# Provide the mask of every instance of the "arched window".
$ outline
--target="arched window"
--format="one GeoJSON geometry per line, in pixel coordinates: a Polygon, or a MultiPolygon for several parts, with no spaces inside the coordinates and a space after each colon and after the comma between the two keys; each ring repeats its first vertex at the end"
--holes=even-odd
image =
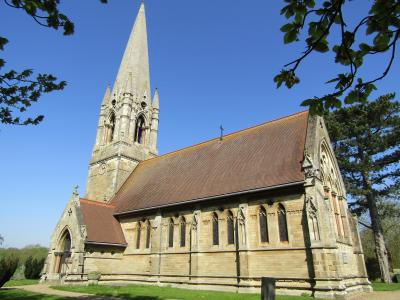
{"type": "Polygon", "coordinates": [[[320,241],[320,236],[318,222],[316,216],[311,216],[312,228],[313,232],[313,236],[314,240],[318,241],[319,239],[320,241]]]}
{"type": "Polygon", "coordinates": [[[172,218],[171,218],[169,222],[169,226],[168,243],[169,247],[173,247],[174,241],[174,222],[172,218]]]}
{"type": "Polygon", "coordinates": [[[269,242],[268,228],[267,215],[266,210],[262,205],[259,210],[259,226],[260,238],[261,242],[266,243],[264,242],[269,242]]]}
{"type": "Polygon", "coordinates": [[[227,238],[228,244],[234,244],[234,219],[233,214],[229,209],[227,216],[227,238]]]}
{"type": "Polygon", "coordinates": [[[109,118],[109,121],[107,126],[107,130],[106,143],[110,143],[112,142],[114,138],[115,124],[115,114],[112,112],[109,118]]]}
{"type": "Polygon", "coordinates": [[[184,217],[182,216],[180,224],[180,245],[181,247],[185,247],[186,241],[186,221],[184,217]]]}
{"type": "Polygon", "coordinates": [[[214,211],[212,219],[212,231],[213,241],[213,245],[219,245],[219,229],[218,216],[214,211]]]}
{"type": "Polygon", "coordinates": [[[151,225],[149,220],[147,221],[146,232],[146,248],[147,250],[150,246],[151,230],[151,225]]]}
{"type": "Polygon", "coordinates": [[[141,233],[141,226],[140,222],[141,221],[137,222],[137,229],[136,244],[136,248],[139,249],[140,249],[140,245],[141,233]]]}
{"type": "Polygon", "coordinates": [[[278,209],[278,222],[280,241],[283,242],[287,242],[288,240],[288,233],[287,222],[286,211],[283,205],[281,204],[279,204],[278,209]]]}
{"type": "Polygon", "coordinates": [[[339,202],[341,214],[343,229],[344,233],[344,237],[348,237],[349,235],[349,229],[347,219],[346,208],[347,206],[345,200],[342,198],[340,198],[339,202]]]}
{"type": "Polygon", "coordinates": [[[135,129],[134,138],[134,142],[138,142],[139,144],[143,144],[144,140],[145,122],[143,115],[139,116],[136,122],[135,129]]]}
{"type": "Polygon", "coordinates": [[[339,204],[336,193],[333,192],[331,193],[332,197],[332,201],[334,214],[336,222],[337,232],[338,232],[338,236],[342,237],[343,235],[343,230],[342,217],[341,219],[339,204]]]}

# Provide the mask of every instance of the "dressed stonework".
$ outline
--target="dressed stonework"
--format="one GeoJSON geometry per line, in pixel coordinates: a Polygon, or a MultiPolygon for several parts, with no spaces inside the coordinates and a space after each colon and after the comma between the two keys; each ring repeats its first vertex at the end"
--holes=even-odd
{"type": "Polygon", "coordinates": [[[125,52],[113,89],[107,88],[102,104],[94,149],[90,163],[86,196],[81,199],[75,191],[62,215],[53,235],[42,281],[60,280],[66,283],[87,283],[95,272],[100,273],[99,283],[146,283],[243,292],[259,292],[261,277],[276,277],[277,291],[282,294],[309,294],[318,297],[333,298],[371,289],[367,276],[356,218],[349,213],[344,186],[323,119],[303,112],[269,122],[161,156],[157,156],[157,142],[159,111],[159,96],[156,90],[151,102],[145,11],[142,3],[125,52]]]}

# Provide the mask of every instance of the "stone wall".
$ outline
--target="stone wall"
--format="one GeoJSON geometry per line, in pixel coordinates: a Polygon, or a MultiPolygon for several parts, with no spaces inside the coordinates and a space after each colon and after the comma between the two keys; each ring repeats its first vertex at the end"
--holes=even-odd
{"type": "MultiPolygon", "coordinates": [[[[279,293],[292,294],[312,293],[315,283],[313,257],[309,239],[304,195],[300,193],[287,193],[236,199],[225,199],[212,205],[208,204],[189,209],[166,211],[126,218],[120,220],[128,246],[123,253],[110,253],[93,251],[85,255],[85,272],[97,271],[103,274],[101,279],[103,283],[134,282],[143,282],[184,286],[190,286],[198,288],[250,292],[259,290],[260,277],[265,276],[278,278],[277,286],[279,293]],[[289,242],[281,242],[279,236],[277,209],[280,203],[286,208],[289,242]],[[267,213],[269,242],[265,243],[260,242],[259,215],[260,206],[264,207],[267,213]],[[228,244],[227,231],[227,221],[228,211],[232,211],[235,221],[235,244],[228,244]],[[212,234],[212,221],[214,212],[218,215],[219,233],[219,245],[213,245],[212,234]],[[185,246],[181,247],[180,234],[182,217],[185,218],[186,224],[185,246]],[[173,219],[174,237],[173,247],[169,247],[169,228],[173,219]],[[147,227],[149,221],[151,235],[149,247],[146,249],[147,227]],[[139,249],[138,247],[138,221],[141,225],[139,249]],[[241,228],[240,221],[244,218],[244,231],[240,234],[241,228]]],[[[359,278],[357,256],[353,254],[353,246],[344,244],[333,248],[327,248],[315,255],[315,260],[324,262],[325,274],[330,274],[333,284],[339,287],[346,278],[359,278]],[[341,253],[347,253],[344,258],[341,253]]]]}

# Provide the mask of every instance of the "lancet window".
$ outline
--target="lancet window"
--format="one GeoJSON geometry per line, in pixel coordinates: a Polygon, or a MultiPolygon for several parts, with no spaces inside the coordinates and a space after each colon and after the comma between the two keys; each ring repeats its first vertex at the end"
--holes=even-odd
{"type": "Polygon", "coordinates": [[[219,222],[217,213],[214,212],[213,214],[212,221],[212,229],[213,245],[219,245],[219,222]]]}
{"type": "Polygon", "coordinates": [[[184,217],[182,215],[180,223],[180,245],[181,247],[185,247],[186,243],[186,221],[184,217]]]}
{"type": "Polygon", "coordinates": [[[342,199],[342,195],[340,187],[341,186],[335,166],[332,159],[330,158],[329,151],[324,142],[321,146],[320,162],[321,176],[324,180],[325,196],[330,200],[335,224],[338,237],[348,237],[348,230],[346,208],[347,206],[345,200],[342,199]]]}
{"type": "Polygon", "coordinates": [[[233,213],[229,210],[227,214],[227,240],[228,244],[234,244],[234,239],[235,241],[234,234],[234,218],[233,213]]]}
{"type": "Polygon", "coordinates": [[[136,244],[136,248],[139,249],[140,249],[141,232],[141,225],[140,221],[138,222],[137,223],[137,229],[136,244]]]}
{"type": "Polygon", "coordinates": [[[267,214],[266,210],[262,205],[259,210],[259,226],[260,238],[261,242],[266,243],[264,242],[269,242],[268,227],[267,214]]]}
{"type": "Polygon", "coordinates": [[[174,243],[174,222],[172,218],[171,218],[169,222],[168,231],[168,243],[169,247],[173,247],[174,243]]]}
{"type": "Polygon", "coordinates": [[[288,234],[287,219],[285,207],[281,204],[279,204],[278,209],[278,221],[279,233],[280,241],[283,242],[288,242],[288,234]]]}
{"type": "Polygon", "coordinates": [[[147,221],[146,230],[146,248],[147,250],[150,246],[151,232],[151,225],[149,220],[147,221]]]}
{"type": "Polygon", "coordinates": [[[115,114],[113,113],[112,112],[109,118],[109,121],[107,125],[106,144],[110,143],[114,140],[115,124],[115,114]]]}
{"type": "Polygon", "coordinates": [[[145,121],[143,116],[142,115],[138,117],[138,118],[135,125],[134,142],[136,142],[140,144],[142,144],[144,143],[145,129],[145,121]]]}

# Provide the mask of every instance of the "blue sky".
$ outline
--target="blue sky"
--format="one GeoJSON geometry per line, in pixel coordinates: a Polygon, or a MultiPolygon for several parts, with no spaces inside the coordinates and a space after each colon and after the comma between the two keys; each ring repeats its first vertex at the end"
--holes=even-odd
{"type": "MultiPolygon", "coordinates": [[[[37,71],[52,73],[69,83],[64,91],[45,95],[29,112],[45,114],[45,120],[41,125],[30,127],[0,126],[0,233],[5,239],[4,246],[21,247],[30,244],[48,245],[51,233],[76,184],[80,186],[80,194],[84,197],[88,163],[95,138],[100,104],[107,85],[113,83],[140,1],[128,0],[110,0],[110,4],[102,5],[97,0],[87,1],[70,0],[63,2],[62,10],[76,23],[76,33],[66,38],[59,32],[39,26],[23,12],[0,5],[0,35],[11,40],[2,54],[7,62],[6,68],[33,68],[37,71]]],[[[152,89],[159,87],[161,112],[158,150],[162,154],[218,136],[220,123],[228,133],[302,110],[299,105],[302,99],[329,92],[329,87],[323,83],[331,78],[339,68],[334,64],[331,56],[315,55],[305,61],[300,73],[302,81],[294,90],[276,89],[273,79],[285,63],[295,58],[305,48],[303,44],[285,45],[279,29],[285,21],[279,13],[284,1],[246,0],[191,1],[183,0],[147,0],[146,4],[152,89]]],[[[399,66],[396,60],[392,72],[379,86],[378,94],[399,91],[399,66]]],[[[349,17],[358,17],[369,1],[353,1],[349,9],[349,17]]],[[[365,76],[384,67],[384,60],[375,59],[367,65],[365,76]]]]}

